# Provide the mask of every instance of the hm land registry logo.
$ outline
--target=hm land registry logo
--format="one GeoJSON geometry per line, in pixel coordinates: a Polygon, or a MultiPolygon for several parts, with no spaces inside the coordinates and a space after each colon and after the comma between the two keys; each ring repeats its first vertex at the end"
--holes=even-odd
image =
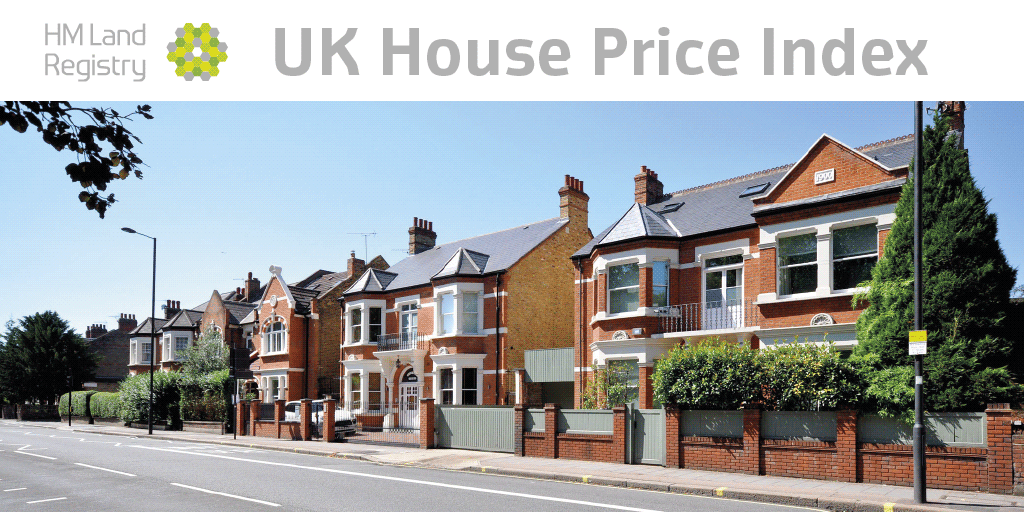
{"type": "Polygon", "coordinates": [[[204,81],[208,81],[211,77],[219,75],[219,65],[227,60],[227,43],[219,39],[219,30],[206,23],[196,26],[189,22],[175,31],[176,40],[167,45],[167,60],[176,64],[175,74],[190,82],[196,77],[200,77],[204,81]]]}

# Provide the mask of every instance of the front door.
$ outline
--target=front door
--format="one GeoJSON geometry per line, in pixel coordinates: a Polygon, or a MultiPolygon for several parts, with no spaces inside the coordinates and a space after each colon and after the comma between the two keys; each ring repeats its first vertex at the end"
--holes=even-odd
{"type": "Polygon", "coordinates": [[[419,383],[401,383],[399,387],[399,426],[403,428],[418,429],[419,425],[419,383]]]}
{"type": "MultiPolygon", "coordinates": [[[[721,268],[709,265],[704,272],[705,298],[703,310],[703,329],[707,330],[736,328],[743,326],[742,287],[742,260],[739,256],[740,265],[729,265],[733,268],[721,268]]],[[[719,258],[715,260],[709,260],[709,264],[723,260],[729,261],[725,258],[719,258]]]]}

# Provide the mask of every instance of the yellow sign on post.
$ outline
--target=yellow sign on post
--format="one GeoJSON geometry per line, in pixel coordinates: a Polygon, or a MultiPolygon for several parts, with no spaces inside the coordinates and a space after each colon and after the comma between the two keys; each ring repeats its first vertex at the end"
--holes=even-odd
{"type": "Polygon", "coordinates": [[[909,355],[922,355],[927,353],[927,331],[923,330],[909,331],[909,355]]]}

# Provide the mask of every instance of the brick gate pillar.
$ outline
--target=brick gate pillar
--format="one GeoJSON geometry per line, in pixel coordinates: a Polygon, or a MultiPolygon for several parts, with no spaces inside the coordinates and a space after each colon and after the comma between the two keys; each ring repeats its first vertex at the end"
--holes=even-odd
{"type": "Polygon", "coordinates": [[[1008,403],[999,403],[997,404],[989,404],[986,411],[987,419],[987,439],[988,492],[1008,493],[1013,489],[1012,444],[1012,412],[1008,403]]]}
{"type": "Polygon", "coordinates": [[[248,415],[249,408],[247,400],[239,400],[235,409],[235,423],[234,427],[236,435],[245,436],[248,432],[246,418],[248,415]]]}
{"type": "Polygon", "coordinates": [[[300,425],[300,436],[301,440],[306,441],[312,440],[312,400],[308,399],[301,399],[299,407],[300,425]]]}
{"type": "Polygon", "coordinates": [[[321,433],[323,442],[333,442],[335,435],[335,419],[336,401],[332,399],[325,399],[323,403],[324,409],[323,414],[322,431],[321,433]]]}
{"type": "Polygon", "coordinates": [[[761,412],[759,404],[744,404],[743,413],[743,446],[744,450],[743,455],[743,472],[748,474],[759,475],[761,472],[761,452],[760,442],[761,436],[761,412]]]}
{"type": "Polygon", "coordinates": [[[435,409],[434,398],[420,398],[419,423],[419,444],[421,449],[428,449],[436,447],[435,430],[435,409]]]}
{"type": "Polygon", "coordinates": [[[639,405],[639,409],[654,409],[653,388],[651,378],[654,372],[654,367],[653,362],[639,365],[638,370],[639,398],[638,396],[639,405]]]}
{"type": "Polygon", "coordinates": [[[665,413],[666,451],[666,467],[673,468],[681,468],[683,463],[680,448],[681,410],[674,406],[665,406],[665,413]]]}
{"type": "Polygon", "coordinates": [[[286,400],[276,400],[274,403],[274,422],[275,426],[276,436],[279,440],[281,437],[281,424],[285,417],[285,408],[286,400]]]}
{"type": "Polygon", "coordinates": [[[629,451],[626,444],[632,441],[631,436],[627,435],[627,422],[630,420],[629,415],[629,410],[624,406],[620,406],[612,408],[613,416],[613,434],[614,458],[616,462],[627,464],[632,463],[628,458],[629,451]]]}
{"type": "Polygon", "coordinates": [[[545,430],[544,453],[551,458],[558,458],[558,449],[557,436],[558,420],[557,422],[559,408],[558,404],[545,404],[544,408],[545,418],[545,430]]]}
{"type": "Polygon", "coordinates": [[[257,400],[253,400],[249,402],[249,415],[250,419],[249,423],[250,431],[250,435],[256,436],[256,423],[259,418],[260,406],[260,402],[257,400]]]}
{"type": "Polygon", "coordinates": [[[857,411],[847,410],[837,411],[837,439],[836,443],[837,453],[837,463],[836,480],[850,482],[857,482],[857,411]]]}
{"type": "Polygon", "coordinates": [[[514,455],[519,456],[524,456],[524,419],[526,412],[526,406],[522,404],[517,404],[514,408],[514,429],[513,433],[514,451],[514,455]]]}

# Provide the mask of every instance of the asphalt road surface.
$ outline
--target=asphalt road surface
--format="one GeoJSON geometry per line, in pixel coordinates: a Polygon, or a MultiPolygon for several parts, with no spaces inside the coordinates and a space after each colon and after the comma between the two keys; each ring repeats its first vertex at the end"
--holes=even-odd
{"type": "Polygon", "coordinates": [[[8,424],[0,426],[0,510],[147,511],[298,510],[411,511],[450,512],[515,510],[520,511],[680,511],[722,512],[758,510],[780,512],[809,509],[658,492],[409,467],[383,465],[323,457],[195,443],[59,431],[8,424]]]}

